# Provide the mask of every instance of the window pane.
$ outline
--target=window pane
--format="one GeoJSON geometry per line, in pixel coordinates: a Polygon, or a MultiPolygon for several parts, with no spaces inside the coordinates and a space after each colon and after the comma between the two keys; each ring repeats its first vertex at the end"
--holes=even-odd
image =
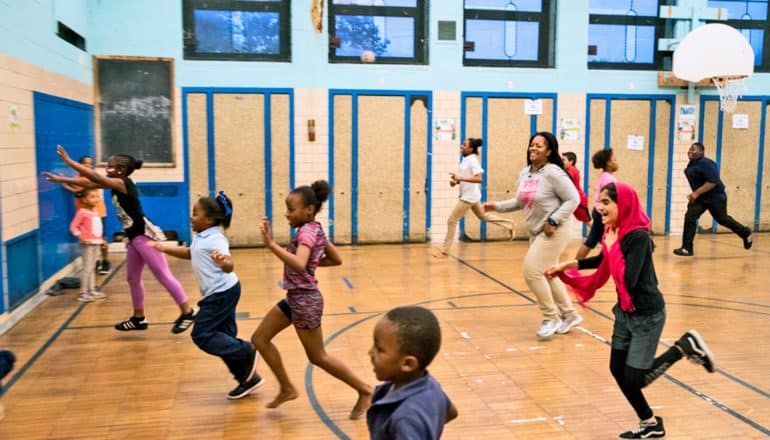
{"type": "Polygon", "coordinates": [[[622,63],[653,63],[655,48],[655,26],[638,26],[591,24],[589,28],[589,45],[594,45],[598,48],[596,55],[588,55],[588,62],[622,63]]]}
{"type": "Polygon", "coordinates": [[[224,11],[218,10],[195,10],[194,17],[195,21],[196,53],[240,53],[263,54],[280,54],[279,14],[270,12],[224,11]]]}
{"type": "Polygon", "coordinates": [[[336,49],[335,54],[339,56],[358,56],[365,50],[373,51],[377,57],[405,57],[410,58],[414,57],[415,32],[414,27],[414,19],[409,17],[359,16],[336,15],[335,20],[335,35],[340,39],[341,47],[336,49]]]}
{"type": "Polygon", "coordinates": [[[728,20],[738,19],[767,20],[768,0],[748,0],[730,1],[728,0],[716,1],[708,0],[708,7],[728,8],[728,20]]]}
{"type": "Polygon", "coordinates": [[[509,1],[503,0],[465,0],[465,9],[481,9],[507,11],[534,12],[542,12],[542,0],[513,0],[509,1]]]}
{"type": "Polygon", "coordinates": [[[466,20],[466,41],[474,41],[476,50],[465,52],[465,59],[513,60],[524,61],[538,61],[539,30],[540,24],[536,22],[504,21],[499,20],[466,20]]]}
{"type": "Polygon", "coordinates": [[[749,41],[754,52],[755,58],[755,66],[761,65],[763,57],[764,35],[765,30],[761,29],[739,29],[745,38],[749,41]]]}
{"type": "Polygon", "coordinates": [[[398,6],[415,7],[418,0],[334,0],[332,4],[339,5],[351,5],[374,6],[398,6]]]}
{"type": "Polygon", "coordinates": [[[590,0],[589,5],[589,13],[597,15],[615,15],[648,16],[658,16],[658,0],[590,0]]]}

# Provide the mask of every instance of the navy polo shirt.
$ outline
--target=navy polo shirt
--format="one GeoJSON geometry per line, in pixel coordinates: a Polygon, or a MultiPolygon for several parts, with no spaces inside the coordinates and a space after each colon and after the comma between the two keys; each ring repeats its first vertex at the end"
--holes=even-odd
{"type": "Polygon", "coordinates": [[[705,202],[714,201],[720,201],[726,199],[725,187],[720,178],[716,163],[711,159],[701,156],[700,158],[690,161],[684,171],[690,186],[693,191],[700,187],[707,182],[716,183],[715,187],[699,196],[697,200],[705,202]]]}
{"type": "Polygon", "coordinates": [[[442,389],[439,383],[426,371],[424,376],[397,389],[391,391],[392,383],[386,382],[376,387],[373,394],[371,407],[367,411],[367,422],[371,440],[400,439],[440,439],[446,420],[446,415],[452,403],[442,389]]]}

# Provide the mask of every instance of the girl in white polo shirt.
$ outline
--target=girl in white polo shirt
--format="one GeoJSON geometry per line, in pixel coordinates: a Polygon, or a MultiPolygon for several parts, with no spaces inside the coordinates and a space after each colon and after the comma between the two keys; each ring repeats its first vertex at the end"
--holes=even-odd
{"type": "Polygon", "coordinates": [[[480,221],[489,222],[508,229],[512,240],[515,234],[515,225],[512,220],[505,219],[492,213],[485,212],[481,203],[481,191],[480,186],[484,170],[479,163],[478,150],[482,145],[482,139],[474,138],[467,138],[461,146],[462,159],[459,174],[450,173],[451,179],[449,184],[453,187],[460,184],[459,199],[447,222],[448,229],[442,247],[434,250],[433,254],[437,259],[446,258],[454,238],[458,222],[470,209],[480,221]]]}
{"type": "Polygon", "coordinates": [[[194,206],[191,218],[192,229],[196,232],[190,247],[167,247],[159,242],[152,242],[150,246],[176,258],[190,259],[203,297],[199,303],[200,307],[191,336],[196,345],[206,353],[219,357],[223,360],[238,384],[227,396],[230,400],[244,397],[263,384],[263,380],[256,372],[256,350],[250,342],[237,338],[236,307],[241,294],[240,281],[233,271],[234,266],[229,249],[229,243],[221,228],[229,227],[232,215],[232,203],[222,191],[216,198],[201,197],[194,206]]]}

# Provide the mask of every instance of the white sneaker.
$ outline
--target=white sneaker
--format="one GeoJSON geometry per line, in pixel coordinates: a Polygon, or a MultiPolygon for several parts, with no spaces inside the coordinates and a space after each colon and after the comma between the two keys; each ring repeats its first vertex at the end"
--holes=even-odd
{"type": "Polygon", "coordinates": [[[78,301],[83,302],[91,302],[95,301],[96,298],[92,297],[89,293],[81,293],[77,298],[78,301]]]}
{"type": "Polygon", "coordinates": [[[105,294],[99,291],[91,291],[89,294],[94,300],[103,299],[107,296],[105,294]]]}
{"type": "Polygon", "coordinates": [[[583,317],[576,313],[569,318],[562,321],[562,323],[556,331],[556,333],[561,334],[565,334],[569,332],[573,328],[577,326],[583,322],[583,317]]]}
{"type": "Polygon", "coordinates": [[[542,321],[542,323],[536,335],[540,338],[548,338],[553,335],[562,324],[562,320],[558,317],[550,320],[547,319],[542,321]]]}

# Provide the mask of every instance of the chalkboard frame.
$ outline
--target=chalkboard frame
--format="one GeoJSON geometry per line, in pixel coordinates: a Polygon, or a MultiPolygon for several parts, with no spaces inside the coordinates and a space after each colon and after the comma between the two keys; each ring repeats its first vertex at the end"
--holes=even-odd
{"type": "Polygon", "coordinates": [[[106,162],[102,159],[101,112],[101,87],[99,79],[99,64],[101,60],[116,61],[125,61],[160,62],[168,64],[170,89],[168,94],[171,101],[169,118],[171,158],[171,162],[155,162],[149,161],[144,163],[142,167],[155,168],[175,168],[177,160],[177,134],[175,128],[177,124],[176,118],[177,114],[176,106],[177,100],[175,83],[174,58],[170,57],[113,56],[93,56],[94,109],[95,151],[97,166],[105,166],[106,162]]]}

